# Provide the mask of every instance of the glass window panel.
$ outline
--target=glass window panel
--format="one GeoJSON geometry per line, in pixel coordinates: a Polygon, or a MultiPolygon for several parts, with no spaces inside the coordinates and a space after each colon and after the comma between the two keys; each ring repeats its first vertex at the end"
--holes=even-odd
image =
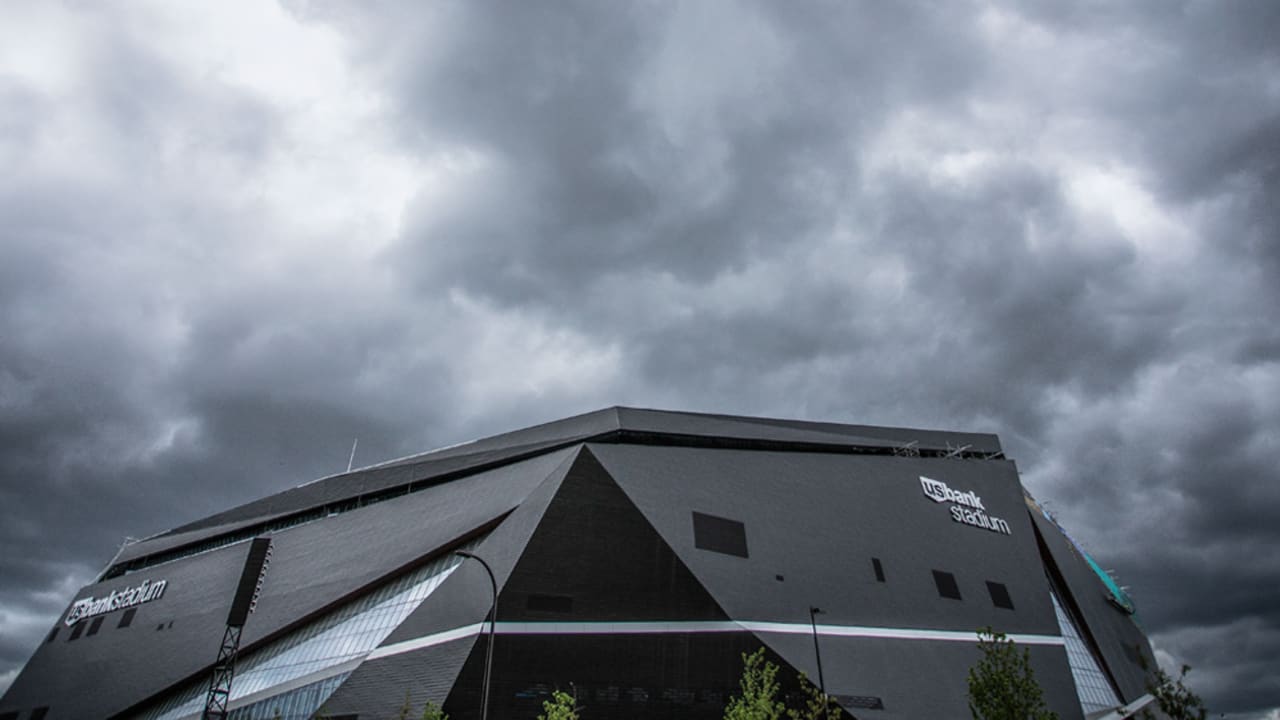
{"type": "MultiPolygon", "coordinates": [[[[313,674],[323,675],[325,670],[362,658],[374,649],[455,570],[462,560],[450,553],[434,560],[423,567],[395,580],[264,647],[239,657],[232,686],[231,702],[313,674]]],[[[150,720],[173,720],[197,716],[203,711],[209,684],[206,679],[188,685],[170,696],[166,701],[140,717],[150,720]]],[[[300,692],[306,688],[330,688],[309,711],[314,711],[341,682],[325,678],[316,682],[280,695],[294,697],[298,703],[311,696],[300,692]]],[[[460,549],[470,549],[479,543],[478,539],[460,549]]],[[[247,720],[255,720],[259,715],[249,714],[242,717],[247,720]]],[[[269,710],[264,718],[274,717],[274,710],[269,710]]],[[[242,708],[256,707],[266,700],[242,708]]]]}
{"type": "Polygon", "coordinates": [[[1082,638],[1074,621],[1062,605],[1056,593],[1051,588],[1051,596],[1057,618],[1064,640],[1070,668],[1076,685],[1078,697],[1086,715],[1101,710],[1112,710],[1122,704],[1087,644],[1082,638]]]}

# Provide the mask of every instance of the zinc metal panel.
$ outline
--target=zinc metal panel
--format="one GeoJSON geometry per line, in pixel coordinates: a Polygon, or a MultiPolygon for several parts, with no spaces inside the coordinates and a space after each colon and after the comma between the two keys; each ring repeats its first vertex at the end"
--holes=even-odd
{"type": "MultiPolygon", "coordinates": [[[[383,647],[480,622],[488,614],[492,593],[488,576],[478,562],[470,560],[462,563],[441,586],[384,641],[383,647]]],[[[493,571],[500,594],[511,571],[521,556],[530,536],[534,532],[580,450],[580,446],[559,453],[561,464],[542,477],[539,485],[530,492],[513,512],[503,519],[472,552],[484,559],[493,571]]]]}
{"type": "Polygon", "coordinates": [[[810,605],[826,610],[825,622],[838,624],[968,630],[990,625],[1010,633],[1059,634],[1016,470],[1008,461],[953,460],[589,444],[591,451],[733,618],[807,623],[810,605]],[[922,475],[947,481],[952,488],[976,491],[990,515],[1006,520],[1012,533],[1007,535],[952,521],[948,506],[925,497],[918,477],[922,475]],[[744,522],[751,557],[741,558],[695,548],[690,517],[696,511],[744,522]],[[963,596],[961,601],[938,597],[931,570],[955,573],[963,596]],[[1014,611],[994,607],[984,585],[989,579],[1006,585],[1015,605],[1014,611]],[[870,559],[880,558],[887,581],[877,583],[870,559]]]}
{"type": "Polygon", "coordinates": [[[422,709],[427,702],[443,705],[463,665],[477,642],[474,636],[414,651],[367,661],[360,665],[323,705],[317,714],[321,716],[336,716],[346,714],[357,714],[362,718],[397,718],[406,703],[412,708],[408,717],[421,717],[422,709]]]}
{"type": "Polygon", "coordinates": [[[621,428],[625,430],[645,430],[654,432],[713,437],[726,437],[772,441],[812,442],[826,444],[894,447],[913,441],[926,448],[941,449],[968,445],[975,452],[992,453],[1001,451],[999,442],[995,435],[908,428],[897,428],[724,415],[654,410],[618,407],[621,428]]]}
{"type": "Polygon", "coordinates": [[[1154,669],[1156,665],[1149,643],[1131,615],[1119,609],[1108,600],[1109,590],[1060,529],[1034,509],[1030,514],[1066,584],[1065,592],[1083,616],[1084,628],[1097,644],[1105,669],[1118,685],[1122,700],[1129,703],[1146,693],[1146,672],[1141,668],[1140,656],[1154,669]]]}
{"type": "MultiPolygon", "coordinates": [[[[49,718],[110,717],[178,683],[207,671],[214,661],[249,543],[245,541],[82,588],[76,597],[101,596],[147,579],[168,581],[163,598],[141,605],[130,628],[115,629],[120,611],[108,615],[102,632],[69,642],[65,631],[52,643],[42,644],[3,698],[4,707],[51,706],[49,718]]],[[[561,451],[271,534],[274,550],[257,609],[247,622],[242,635],[242,649],[249,650],[254,643],[350,597],[374,583],[407,568],[458,538],[509,512],[571,453],[561,451]]]]}
{"type": "MultiPolygon", "coordinates": [[[[972,632],[987,625],[1010,634],[1060,636],[1046,579],[1016,471],[1009,461],[955,460],[588,444],[604,466],[732,619],[807,624],[811,605],[822,609],[819,624],[972,632]],[[1007,521],[1010,535],[953,521],[949,503],[937,503],[923,493],[921,475],[946,482],[954,490],[975,492],[990,515],[1007,521]],[[751,556],[743,558],[696,548],[690,513],[700,512],[744,522],[751,556]],[[963,599],[940,598],[932,570],[954,573],[963,599]],[[987,580],[1005,584],[1016,609],[996,608],[986,589],[987,580]],[[876,580],[871,558],[880,558],[887,581],[876,580]]],[[[921,668],[958,675],[931,701],[933,710],[964,711],[964,675],[975,657],[975,644],[953,641],[939,644],[921,640],[877,640],[875,661],[895,694],[919,685],[921,668]],[[933,648],[922,656],[915,648],[933,648]]],[[[761,635],[776,652],[811,673],[812,640],[804,635],[761,635]]],[[[1064,649],[1058,645],[1035,651],[1045,657],[1042,682],[1073,689],[1064,649]]],[[[835,667],[857,668],[867,640],[825,640],[835,667]]],[[[850,688],[848,694],[879,695],[876,688],[850,688]]],[[[1064,709],[1078,708],[1073,691],[1064,709]]]]}

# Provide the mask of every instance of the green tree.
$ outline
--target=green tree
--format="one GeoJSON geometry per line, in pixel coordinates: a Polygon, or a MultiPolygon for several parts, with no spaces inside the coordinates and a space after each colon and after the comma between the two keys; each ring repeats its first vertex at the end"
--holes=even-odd
{"type": "Polygon", "coordinates": [[[553,694],[551,700],[544,701],[543,705],[544,713],[538,716],[538,720],[579,720],[578,710],[575,697],[557,689],[553,694]]]}
{"type": "Polygon", "coordinates": [[[744,670],[740,681],[741,695],[733,697],[725,709],[724,720],[782,720],[786,711],[784,704],[777,699],[779,684],[776,679],[778,667],[764,658],[765,649],[762,647],[750,655],[743,653],[744,670]]]}
{"type": "MultiPolygon", "coordinates": [[[[1207,709],[1200,697],[1185,686],[1185,678],[1191,667],[1184,664],[1177,680],[1171,678],[1164,670],[1157,667],[1150,675],[1147,682],[1148,692],[1153,696],[1161,712],[1171,720],[1204,720],[1207,716],[1207,709]]],[[[1148,708],[1142,711],[1143,720],[1154,720],[1154,716],[1148,708]]],[[[1145,660],[1143,666],[1147,670],[1145,660]]]]}
{"type": "Polygon", "coordinates": [[[799,673],[798,678],[801,694],[804,699],[804,706],[800,709],[788,709],[787,714],[790,720],[827,720],[831,718],[841,718],[841,712],[833,700],[810,682],[804,673],[799,673]]]}
{"type": "Polygon", "coordinates": [[[1041,689],[1035,680],[1027,648],[1018,647],[1002,633],[987,627],[979,631],[979,648],[983,655],[982,659],[970,669],[968,676],[968,692],[970,712],[974,720],[1057,720],[1057,715],[1046,707],[1041,689]]]}
{"type": "Polygon", "coordinates": [[[448,720],[448,715],[444,713],[440,707],[431,701],[427,701],[423,709],[422,720],[448,720]]]}

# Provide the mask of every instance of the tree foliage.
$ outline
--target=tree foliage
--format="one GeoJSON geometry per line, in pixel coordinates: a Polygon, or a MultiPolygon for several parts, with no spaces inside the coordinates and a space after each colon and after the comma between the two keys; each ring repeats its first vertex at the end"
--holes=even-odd
{"type": "Polygon", "coordinates": [[[764,658],[765,649],[762,647],[750,654],[742,653],[744,668],[740,683],[741,694],[732,698],[725,709],[724,720],[784,720],[786,709],[784,704],[778,700],[779,684],[776,678],[778,667],[764,658]]]}
{"type": "MultiPolygon", "coordinates": [[[[1191,668],[1184,664],[1177,679],[1171,678],[1164,670],[1157,667],[1152,671],[1147,683],[1148,690],[1153,696],[1161,712],[1171,720],[1204,720],[1207,716],[1207,709],[1200,697],[1185,686],[1185,677],[1191,668]]],[[[1154,720],[1154,715],[1145,708],[1142,712],[1143,720],[1154,720]]]]}
{"type": "Polygon", "coordinates": [[[1020,648],[1003,634],[987,627],[979,631],[979,648],[984,657],[968,672],[968,691],[970,711],[974,720],[1057,720],[1057,715],[1048,709],[1044,702],[1041,688],[1035,680],[1027,648],[1020,648]]]}
{"type": "Polygon", "coordinates": [[[576,707],[576,697],[556,689],[550,700],[544,701],[543,705],[544,713],[538,716],[538,720],[579,720],[578,707],[576,707]]]}
{"type": "Polygon", "coordinates": [[[444,713],[440,707],[433,702],[428,701],[425,705],[421,716],[422,720],[448,720],[448,715],[444,713]]]}
{"type": "Polygon", "coordinates": [[[841,712],[833,700],[810,682],[804,673],[800,673],[798,679],[804,704],[800,709],[787,709],[787,715],[790,720],[827,720],[841,717],[841,712]]]}
{"type": "MultiPolygon", "coordinates": [[[[438,705],[431,701],[427,701],[423,708],[421,716],[422,720],[448,720],[448,715],[444,713],[438,705]]],[[[406,691],[405,698],[396,715],[396,720],[410,720],[413,713],[411,699],[409,691],[406,691]]],[[[323,720],[328,716],[324,715],[316,715],[316,720],[323,720]]]]}

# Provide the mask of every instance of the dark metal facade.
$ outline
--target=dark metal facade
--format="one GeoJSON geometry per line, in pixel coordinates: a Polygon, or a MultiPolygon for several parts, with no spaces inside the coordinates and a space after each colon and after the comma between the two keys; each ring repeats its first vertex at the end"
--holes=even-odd
{"type": "MultiPolygon", "coordinates": [[[[118,611],[92,637],[62,628],[40,647],[0,703],[0,716],[48,707],[48,718],[150,716],[210,671],[249,536],[267,532],[275,544],[270,580],[242,640],[242,657],[260,656],[343,606],[448,555],[463,543],[492,566],[499,592],[490,717],[534,717],[552,689],[575,692],[587,718],[719,718],[738,681],[742,653],[764,647],[793,694],[797,672],[817,679],[816,634],[820,643],[823,678],[849,716],[861,718],[965,717],[965,675],[978,656],[972,633],[987,625],[1025,640],[1049,702],[1062,718],[1084,718],[1049,593],[1052,585],[1078,622],[1119,700],[1141,695],[1150,648],[1131,616],[1107,600],[1106,589],[1061,530],[1027,502],[1016,471],[994,436],[613,408],[319,481],[193,523],[129,547],[102,579],[76,595],[100,597],[150,577],[169,583],[163,599],[133,607],[129,625],[117,628],[118,611]],[[957,520],[974,500],[942,501],[922,490],[922,476],[980,500],[982,512],[1007,524],[1007,533],[957,520]]],[[[226,697],[231,718],[272,697],[311,698],[330,716],[385,717],[429,701],[442,704],[455,720],[478,718],[486,642],[480,625],[490,605],[489,581],[477,563],[467,561],[434,577],[429,594],[362,657],[299,677],[249,698],[226,697]]]]}

